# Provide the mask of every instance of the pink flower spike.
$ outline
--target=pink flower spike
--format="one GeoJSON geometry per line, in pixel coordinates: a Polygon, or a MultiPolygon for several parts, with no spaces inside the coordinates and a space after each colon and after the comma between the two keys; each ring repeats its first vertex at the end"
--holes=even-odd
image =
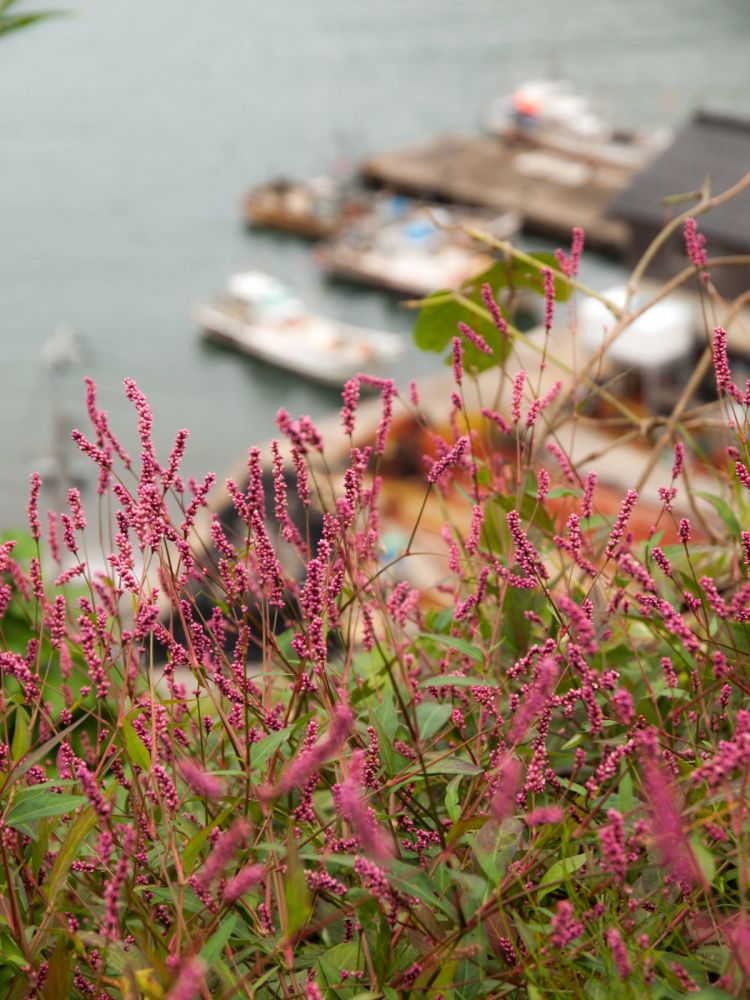
{"type": "Polygon", "coordinates": [[[480,334],[463,322],[458,322],[458,328],[462,335],[482,353],[489,355],[493,353],[491,348],[480,334]]]}
{"type": "Polygon", "coordinates": [[[355,424],[355,414],[360,395],[360,380],[355,378],[347,381],[344,386],[342,392],[343,406],[341,412],[342,427],[346,435],[349,436],[353,435],[355,424]]]}
{"type": "Polygon", "coordinates": [[[687,255],[690,261],[697,270],[702,271],[708,266],[708,261],[705,249],[705,236],[697,231],[696,221],[692,218],[685,219],[683,231],[687,255]]]}
{"type": "Polygon", "coordinates": [[[508,756],[502,763],[493,784],[495,790],[489,806],[490,815],[496,820],[501,822],[513,812],[515,801],[515,797],[521,784],[522,768],[520,761],[516,757],[508,756]]]}
{"type": "Polygon", "coordinates": [[[498,304],[493,295],[489,282],[482,285],[481,292],[482,299],[490,314],[494,324],[505,340],[509,339],[509,332],[507,323],[504,318],[498,304]]]}
{"type": "Polygon", "coordinates": [[[521,415],[521,404],[522,400],[524,383],[526,378],[526,374],[525,370],[521,369],[514,378],[512,394],[511,408],[511,412],[513,423],[516,424],[520,421],[521,415]]]}
{"type": "Polygon", "coordinates": [[[38,472],[33,472],[30,478],[30,496],[27,508],[28,521],[32,537],[37,542],[41,537],[41,526],[38,514],[38,500],[42,482],[38,472]]]}
{"type": "Polygon", "coordinates": [[[632,974],[633,968],[619,931],[615,928],[612,928],[606,932],[606,939],[611,951],[613,960],[620,979],[624,981],[632,974]]]}
{"type": "Polygon", "coordinates": [[[502,415],[488,408],[484,407],[481,410],[482,417],[483,416],[494,423],[503,434],[510,434],[512,429],[511,427],[502,415]]]}
{"type": "Polygon", "coordinates": [[[200,996],[205,982],[204,975],[206,968],[205,964],[198,956],[191,956],[183,962],[177,979],[167,995],[167,1000],[196,1000],[200,996]]]}
{"type": "Polygon", "coordinates": [[[469,446],[469,438],[463,435],[456,443],[452,449],[434,463],[429,472],[427,478],[430,484],[434,484],[447,469],[459,463],[469,446]]]}
{"type": "Polygon", "coordinates": [[[549,331],[553,325],[555,294],[554,277],[552,271],[548,268],[542,268],[542,273],[544,289],[545,308],[544,319],[544,324],[545,330],[549,331]]]}
{"type": "Polygon", "coordinates": [[[379,826],[374,812],[367,804],[363,794],[362,774],[365,758],[365,751],[355,751],[352,758],[349,775],[345,781],[333,787],[333,797],[337,812],[348,822],[362,845],[363,853],[381,863],[386,861],[393,856],[393,849],[385,833],[379,826]]]}
{"type": "Polygon", "coordinates": [[[453,371],[454,380],[458,386],[461,386],[463,378],[463,350],[461,340],[457,337],[452,337],[453,371]]]}
{"type": "Polygon", "coordinates": [[[547,449],[556,459],[563,475],[566,481],[571,485],[575,485],[576,481],[576,477],[570,461],[562,449],[554,442],[547,443],[547,449]]]}
{"type": "Polygon", "coordinates": [[[244,868],[236,875],[227,882],[223,894],[223,899],[227,902],[231,902],[238,899],[255,886],[262,880],[265,874],[265,867],[261,864],[255,864],[244,868]]]}
{"type": "Polygon", "coordinates": [[[203,797],[212,800],[220,799],[224,793],[224,784],[220,779],[202,770],[192,760],[185,760],[180,765],[180,771],[187,784],[196,792],[203,797]]]}
{"type": "Polygon", "coordinates": [[[560,249],[556,250],[555,254],[561,271],[569,278],[575,278],[578,274],[580,259],[584,245],[585,234],[583,229],[579,227],[575,227],[572,232],[572,236],[570,256],[560,249]]]}

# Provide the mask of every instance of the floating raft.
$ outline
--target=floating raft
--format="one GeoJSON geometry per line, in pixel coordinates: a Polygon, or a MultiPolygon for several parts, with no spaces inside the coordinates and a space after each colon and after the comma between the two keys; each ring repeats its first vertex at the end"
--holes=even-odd
{"type": "Polygon", "coordinates": [[[362,166],[361,173],[365,182],[431,200],[446,201],[489,208],[499,211],[515,210],[521,214],[528,230],[568,241],[573,226],[584,227],[588,245],[619,254],[623,252],[629,240],[629,227],[622,222],[604,217],[606,205],[613,195],[623,189],[632,177],[632,170],[598,164],[581,157],[570,157],[534,148],[512,146],[492,138],[445,135],[370,158],[362,166]]]}

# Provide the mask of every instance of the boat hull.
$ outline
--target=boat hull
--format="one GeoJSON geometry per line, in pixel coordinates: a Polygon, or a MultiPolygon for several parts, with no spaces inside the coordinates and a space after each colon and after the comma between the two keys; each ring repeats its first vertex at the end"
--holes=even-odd
{"type": "Polygon", "coordinates": [[[209,304],[197,306],[193,311],[193,318],[203,330],[207,339],[320,384],[340,388],[343,383],[360,372],[389,375],[388,366],[402,354],[405,346],[397,335],[379,331],[370,331],[322,320],[317,322],[325,325],[340,339],[340,346],[323,351],[305,344],[306,327],[290,335],[289,331],[267,327],[233,316],[219,307],[209,304]]]}

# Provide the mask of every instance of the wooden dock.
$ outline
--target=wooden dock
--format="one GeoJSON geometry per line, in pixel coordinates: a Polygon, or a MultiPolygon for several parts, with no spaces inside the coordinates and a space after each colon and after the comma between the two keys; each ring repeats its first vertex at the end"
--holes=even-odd
{"type": "Polygon", "coordinates": [[[629,236],[629,228],[623,222],[604,217],[606,204],[630,179],[631,171],[528,147],[512,147],[492,138],[445,135],[370,158],[362,166],[361,173],[365,182],[428,199],[480,206],[502,211],[515,210],[521,213],[527,230],[569,242],[573,226],[584,227],[588,245],[617,254],[624,252],[629,236]]]}

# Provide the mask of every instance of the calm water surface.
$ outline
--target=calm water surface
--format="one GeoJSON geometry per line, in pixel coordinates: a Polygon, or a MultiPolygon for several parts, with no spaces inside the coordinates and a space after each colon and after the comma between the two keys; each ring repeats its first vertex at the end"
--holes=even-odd
{"type": "MultiPolygon", "coordinates": [[[[243,229],[237,207],[244,188],[278,171],[302,176],[329,170],[340,153],[353,158],[444,129],[473,130],[490,98],[529,76],[561,72],[606,103],[618,120],[631,124],[677,123],[697,104],[740,114],[750,113],[749,5],[746,0],[719,0],[711,6],[692,0],[507,3],[497,0],[377,0],[369,5],[343,0],[223,0],[215,5],[175,0],[83,0],[71,16],[0,40],[0,342],[3,376],[0,397],[0,526],[22,520],[29,472],[51,448],[52,434],[84,422],[81,381],[84,372],[97,378],[101,402],[126,438],[134,423],[120,386],[125,375],[134,377],[153,402],[158,446],[165,451],[179,426],[192,429],[186,473],[224,472],[249,444],[270,437],[277,407],[320,415],[337,404],[337,395],[203,345],[189,316],[191,303],[221,286],[231,271],[254,266],[280,275],[320,312],[363,324],[398,330],[408,339],[412,319],[386,297],[327,284],[316,271],[308,245],[243,229]],[[40,361],[42,345],[62,322],[72,325],[86,344],[82,366],[53,383],[40,361]]],[[[398,376],[403,379],[429,371],[436,363],[411,351],[398,376]]]]}

